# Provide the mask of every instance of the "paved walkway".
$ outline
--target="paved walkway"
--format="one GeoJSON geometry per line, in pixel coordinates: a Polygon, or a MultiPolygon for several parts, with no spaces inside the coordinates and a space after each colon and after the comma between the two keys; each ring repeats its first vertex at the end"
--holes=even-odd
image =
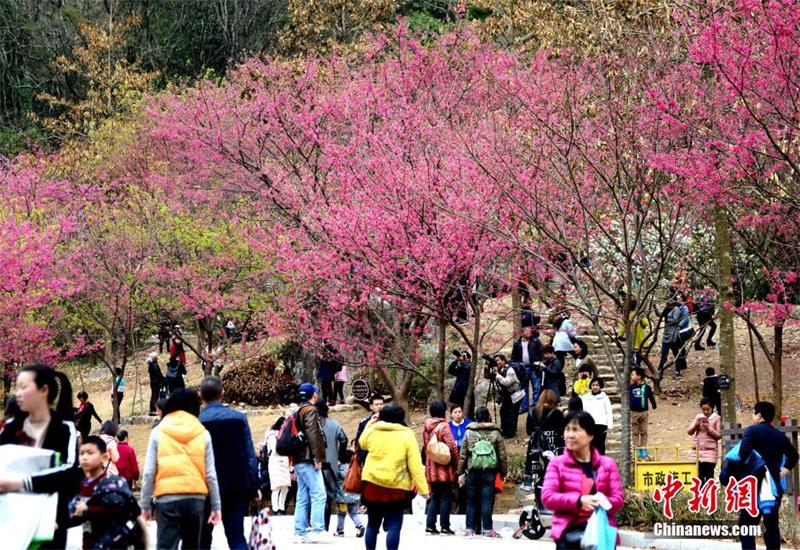
{"type": "MultiPolygon", "coordinates": [[[[429,536],[424,534],[424,518],[407,515],[404,520],[400,545],[401,550],[432,550],[526,549],[554,549],[555,545],[547,536],[537,541],[529,540],[524,538],[517,540],[510,538],[517,520],[516,516],[506,515],[495,515],[493,524],[503,538],[499,539],[486,539],[482,537],[466,538],[462,536],[429,536]]],[[[292,516],[272,517],[273,537],[278,550],[308,550],[315,547],[342,550],[363,550],[364,540],[356,538],[355,529],[349,517],[346,522],[345,538],[333,538],[330,544],[317,545],[297,544],[292,543],[294,529],[294,520],[292,516]]],[[[663,550],[693,550],[702,546],[703,550],[738,550],[739,545],[731,541],[676,539],[646,539],[644,534],[631,531],[622,531],[622,544],[618,549],[643,548],[657,548],[663,550]]],[[[228,548],[223,529],[221,525],[215,527],[212,546],[213,550],[224,550],[228,548]]],[[[81,528],[74,528],[69,531],[68,549],[81,549],[81,528]]],[[[453,515],[451,521],[453,529],[458,533],[464,530],[464,515],[453,515]]],[[[149,549],[155,549],[156,533],[156,523],[151,521],[148,525],[149,531],[149,549]]],[[[385,550],[385,535],[382,531],[378,541],[378,550],[385,550]]],[[[245,534],[249,533],[251,521],[248,517],[245,521],[245,534]]]]}
{"type": "MultiPolygon", "coordinates": [[[[508,516],[496,516],[495,526],[504,538],[499,540],[480,537],[468,538],[461,536],[429,536],[424,534],[424,517],[405,516],[401,537],[400,549],[426,550],[430,548],[468,550],[487,548],[503,549],[507,548],[546,549],[554,549],[554,544],[548,537],[538,541],[532,541],[525,539],[515,540],[511,538],[514,517],[508,516]]],[[[333,538],[333,543],[321,545],[293,544],[294,520],[292,516],[272,517],[273,535],[277,550],[308,549],[315,546],[328,549],[359,550],[364,549],[364,540],[356,538],[355,529],[350,519],[346,519],[345,538],[333,538]]],[[[215,527],[212,546],[213,550],[222,550],[228,548],[223,529],[221,525],[215,527]]],[[[79,549],[81,545],[81,528],[74,528],[69,531],[68,549],[79,549]]],[[[155,548],[156,532],[156,523],[151,521],[148,525],[149,531],[149,548],[155,548]]],[[[458,532],[464,530],[464,516],[453,515],[452,520],[453,529],[458,532]]],[[[378,548],[385,549],[385,533],[381,532],[378,542],[378,548]]],[[[250,532],[250,521],[248,517],[245,521],[245,534],[250,532]]],[[[366,522],[365,515],[362,520],[366,522]]]]}

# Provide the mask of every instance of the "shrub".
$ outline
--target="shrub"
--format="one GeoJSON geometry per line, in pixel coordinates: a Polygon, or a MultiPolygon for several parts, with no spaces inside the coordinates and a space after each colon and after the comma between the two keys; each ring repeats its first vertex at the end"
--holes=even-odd
{"type": "MultiPolygon", "coordinates": [[[[665,521],[662,504],[654,502],[651,494],[631,491],[626,491],[623,509],[617,514],[617,521],[620,527],[627,527],[639,530],[652,530],[653,523],[665,521]]],[[[713,520],[738,522],[738,513],[726,513],[724,509],[724,489],[720,489],[718,496],[719,505],[716,513],[710,516],[703,513],[699,515],[688,511],[689,493],[682,492],[672,500],[674,516],[673,522],[692,522],[713,520]]],[[[780,531],[784,541],[796,548],[800,542],[800,522],[793,506],[784,502],[780,509],[780,531]]]]}
{"type": "MultiPolygon", "coordinates": [[[[617,515],[617,520],[620,526],[626,526],[638,529],[652,529],[653,523],[666,521],[663,511],[663,504],[654,502],[652,498],[652,494],[632,491],[626,491],[623,509],[617,515]]],[[[690,512],[688,508],[689,493],[682,491],[672,501],[672,506],[674,517],[672,521],[679,522],[689,522],[701,520],[734,521],[738,520],[738,515],[724,512],[724,492],[720,490],[718,499],[719,505],[715,514],[708,516],[704,512],[700,515],[690,512]]]]}
{"type": "Polygon", "coordinates": [[[512,454],[509,452],[507,456],[508,458],[508,469],[506,479],[512,481],[519,483],[523,480],[525,473],[525,466],[526,456],[523,454],[512,454]]]}
{"type": "Polygon", "coordinates": [[[285,405],[299,400],[297,395],[298,385],[294,383],[290,374],[283,371],[277,373],[277,362],[270,356],[264,356],[243,364],[224,373],[222,377],[223,387],[226,400],[245,403],[252,405],[285,405]]]}

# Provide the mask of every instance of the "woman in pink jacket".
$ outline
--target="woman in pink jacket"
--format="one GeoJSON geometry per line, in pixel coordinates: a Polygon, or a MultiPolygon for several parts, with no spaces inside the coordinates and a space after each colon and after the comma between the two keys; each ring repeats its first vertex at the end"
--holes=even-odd
{"type": "Polygon", "coordinates": [[[694,436],[693,440],[698,452],[698,476],[703,484],[709,479],[713,478],[718,455],[718,442],[721,438],[721,417],[713,411],[713,404],[709,398],[703,397],[700,402],[701,412],[690,422],[687,433],[694,436]]]}
{"type": "Polygon", "coordinates": [[[591,415],[583,411],[570,413],[565,419],[564,437],[566,449],[565,454],[555,458],[548,464],[541,495],[543,506],[553,512],[551,535],[558,549],[580,549],[580,541],[589,519],[600,503],[598,494],[602,493],[612,505],[607,514],[611,525],[616,526],[616,515],[623,507],[624,493],[620,477],[616,464],[612,458],[601,455],[592,446],[595,423],[591,415]]]}

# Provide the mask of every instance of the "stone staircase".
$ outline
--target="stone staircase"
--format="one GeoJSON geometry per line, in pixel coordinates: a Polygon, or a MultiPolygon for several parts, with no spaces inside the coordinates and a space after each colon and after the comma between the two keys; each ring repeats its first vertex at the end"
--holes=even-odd
{"type": "MultiPolygon", "coordinates": [[[[589,345],[589,355],[594,361],[597,368],[599,377],[603,379],[605,385],[604,390],[608,395],[611,401],[614,418],[614,428],[607,433],[606,448],[606,454],[618,461],[620,457],[621,437],[621,408],[623,402],[619,387],[598,336],[591,334],[587,334],[578,336],[589,345]]],[[[570,371],[566,373],[568,381],[574,380],[574,365],[569,367],[570,371]]],[[[622,354],[615,354],[615,360],[619,366],[622,361],[622,354]]]]}

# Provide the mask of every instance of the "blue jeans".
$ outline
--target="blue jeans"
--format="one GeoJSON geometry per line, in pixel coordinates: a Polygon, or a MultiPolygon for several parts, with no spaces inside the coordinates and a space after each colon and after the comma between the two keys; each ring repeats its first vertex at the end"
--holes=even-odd
{"type": "Polygon", "coordinates": [[[436,528],[436,516],[440,515],[440,528],[445,529],[450,529],[450,513],[451,509],[453,485],[450,483],[438,483],[431,483],[431,496],[428,509],[426,527],[431,528],[436,528]]]}
{"type": "Polygon", "coordinates": [[[358,514],[359,507],[359,503],[348,503],[350,504],[337,503],[338,510],[337,513],[337,532],[343,532],[344,530],[346,518],[348,514],[357,528],[362,527],[362,522],[358,514]],[[346,512],[341,510],[346,506],[346,512]]]}
{"type": "Polygon", "coordinates": [[[295,511],[294,515],[296,535],[304,536],[308,527],[309,509],[310,508],[311,527],[313,532],[320,532],[325,530],[326,490],[321,470],[316,470],[313,463],[302,462],[295,464],[294,468],[297,481],[297,490],[295,511]]]}
{"type": "Polygon", "coordinates": [[[495,490],[494,483],[496,474],[495,470],[473,470],[468,471],[466,486],[467,491],[466,529],[479,533],[483,529],[484,533],[493,530],[492,515],[495,497],[495,490]]]}
{"type": "Polygon", "coordinates": [[[367,503],[368,521],[365,538],[365,542],[366,550],[375,550],[377,545],[377,539],[382,523],[387,531],[386,540],[386,544],[387,550],[397,550],[400,539],[400,534],[403,522],[403,513],[405,505],[405,501],[395,501],[397,502],[379,503],[367,503]]]}
{"type": "Polygon", "coordinates": [[[541,382],[540,376],[537,376],[533,367],[528,366],[524,367],[530,382],[529,383],[533,388],[532,396],[529,401],[529,386],[527,385],[523,388],[525,391],[525,395],[521,401],[520,414],[527,412],[535,407],[538,402],[539,395],[541,390],[540,386],[541,382]]]}

